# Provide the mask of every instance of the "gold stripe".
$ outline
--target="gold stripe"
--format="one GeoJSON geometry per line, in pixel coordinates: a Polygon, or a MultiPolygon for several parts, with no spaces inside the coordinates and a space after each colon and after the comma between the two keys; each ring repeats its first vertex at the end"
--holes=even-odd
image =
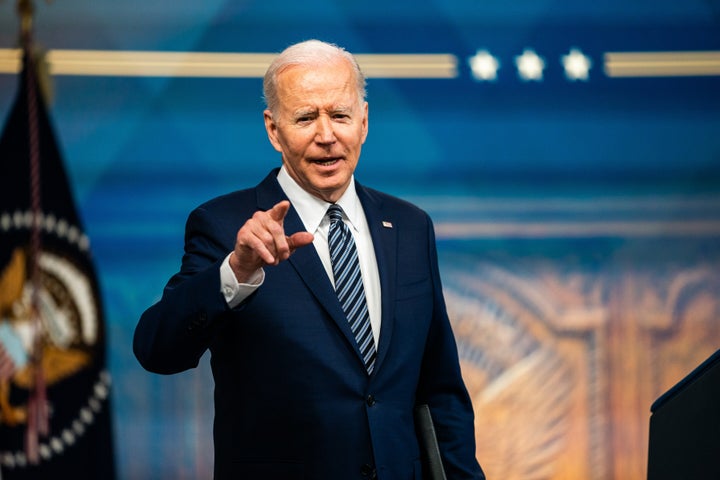
{"type": "Polygon", "coordinates": [[[98,51],[61,50],[50,50],[47,57],[51,73],[55,75],[83,75],[165,77],[261,77],[274,55],[269,54],[252,54],[174,52],[98,51]]]}
{"type": "Polygon", "coordinates": [[[453,78],[458,77],[457,59],[454,55],[448,54],[359,54],[355,56],[365,75],[369,78],[453,78]]]}
{"type": "MultiPolygon", "coordinates": [[[[105,76],[218,77],[262,77],[268,65],[276,55],[271,53],[221,53],[83,50],[48,50],[47,57],[53,75],[105,76]]],[[[685,51],[681,52],[606,52],[605,57],[605,73],[611,77],[720,76],[720,51],[705,51],[699,52],[685,51]]],[[[457,56],[450,54],[357,54],[356,58],[368,78],[455,78],[459,75],[457,56]]],[[[0,49],[0,73],[17,74],[20,70],[20,52],[16,49],[0,49]]]]}
{"type": "Polygon", "coordinates": [[[701,52],[686,51],[682,52],[609,52],[605,54],[605,73],[611,77],[652,77],[675,76],[711,76],[720,75],[720,51],[705,51],[701,52]]]}
{"type": "MultiPolygon", "coordinates": [[[[46,57],[52,75],[174,77],[244,77],[261,78],[275,55],[270,53],[214,53],[130,51],[80,50],[49,50],[46,57]]],[[[457,58],[450,54],[359,54],[355,57],[368,78],[454,78],[458,76],[457,58]]],[[[18,73],[20,69],[20,52],[16,49],[0,49],[0,73],[18,73]]]]}
{"type": "Polygon", "coordinates": [[[0,73],[10,73],[14,74],[19,73],[20,69],[20,49],[0,49],[0,73]]]}

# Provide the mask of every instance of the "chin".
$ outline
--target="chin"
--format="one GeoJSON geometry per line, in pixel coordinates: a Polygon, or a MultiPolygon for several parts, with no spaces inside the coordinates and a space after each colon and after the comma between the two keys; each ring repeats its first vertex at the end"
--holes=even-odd
{"type": "Polygon", "coordinates": [[[337,185],[336,184],[330,185],[325,184],[323,185],[316,185],[314,188],[318,196],[328,202],[333,203],[338,200],[341,195],[345,192],[346,186],[345,184],[337,185]]]}

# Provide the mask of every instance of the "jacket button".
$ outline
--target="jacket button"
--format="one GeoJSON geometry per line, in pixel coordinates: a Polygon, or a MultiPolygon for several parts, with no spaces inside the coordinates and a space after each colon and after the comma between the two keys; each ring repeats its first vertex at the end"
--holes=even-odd
{"type": "Polygon", "coordinates": [[[376,401],[373,395],[368,395],[366,401],[367,405],[371,407],[375,405],[376,403],[376,401]]]}

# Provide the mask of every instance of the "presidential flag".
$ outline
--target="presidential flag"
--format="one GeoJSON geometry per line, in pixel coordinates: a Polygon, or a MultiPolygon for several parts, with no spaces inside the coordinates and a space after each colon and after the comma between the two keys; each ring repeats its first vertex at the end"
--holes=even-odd
{"type": "Polygon", "coordinates": [[[115,479],[110,397],[110,377],[106,368],[106,334],[101,297],[88,239],[77,210],[38,80],[38,66],[25,47],[17,94],[5,123],[0,142],[0,476],[1,480],[61,478],[84,479],[115,479]]]}

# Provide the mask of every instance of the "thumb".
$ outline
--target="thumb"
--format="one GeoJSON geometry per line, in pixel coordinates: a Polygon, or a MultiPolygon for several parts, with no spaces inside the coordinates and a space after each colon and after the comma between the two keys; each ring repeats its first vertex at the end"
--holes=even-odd
{"type": "Polygon", "coordinates": [[[297,232],[286,238],[292,254],[296,249],[311,244],[314,238],[313,234],[306,232],[297,232]]]}

